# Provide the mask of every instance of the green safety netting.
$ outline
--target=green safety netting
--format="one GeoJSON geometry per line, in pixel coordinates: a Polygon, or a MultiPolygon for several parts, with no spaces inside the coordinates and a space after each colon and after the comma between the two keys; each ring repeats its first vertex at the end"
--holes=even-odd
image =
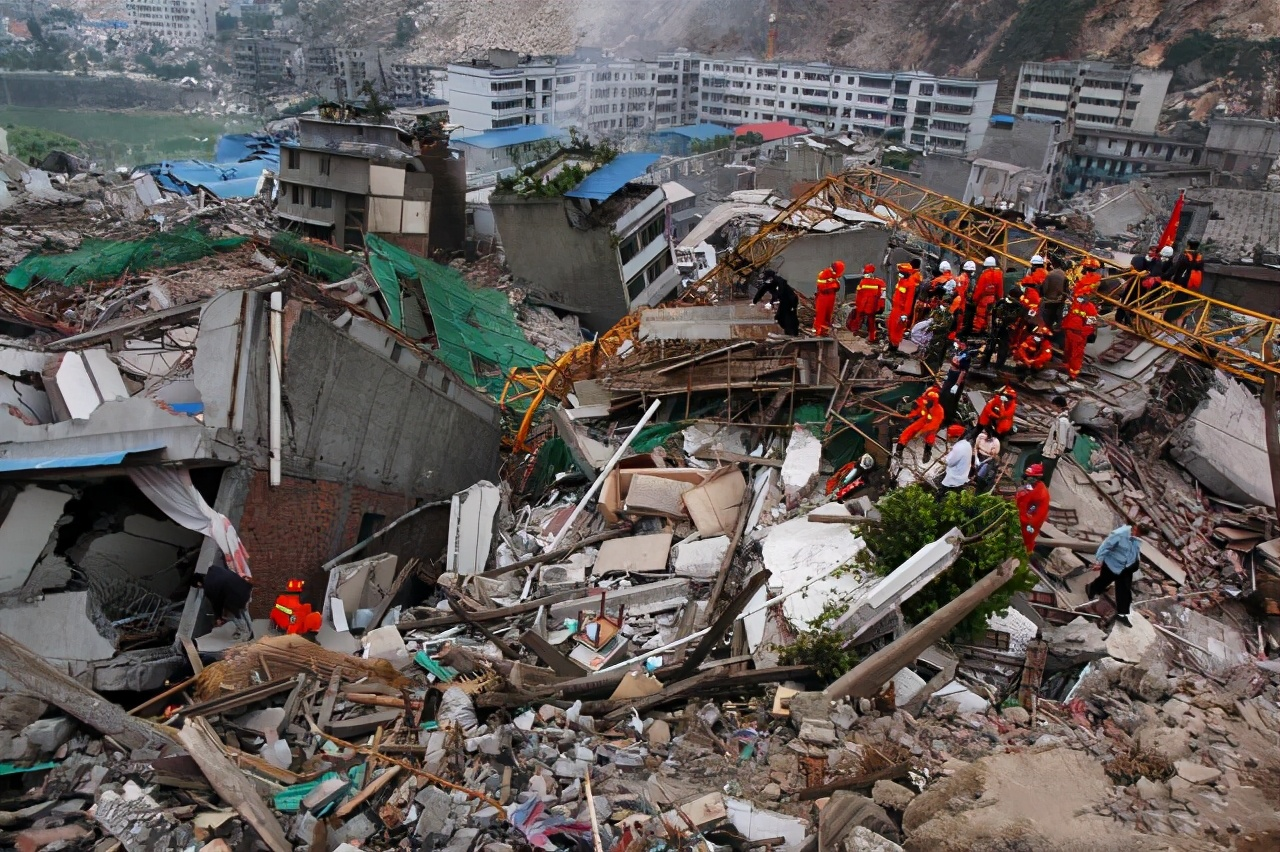
{"type": "Polygon", "coordinates": [[[425,297],[438,342],[435,354],[470,384],[496,399],[501,395],[506,379],[513,369],[524,369],[548,362],[545,353],[529,342],[517,324],[506,294],[502,291],[470,287],[456,270],[412,254],[370,233],[365,240],[371,272],[388,305],[388,323],[402,329],[405,321],[404,285],[419,287],[425,297]]]}
{"type": "Polygon", "coordinates": [[[22,290],[39,281],[50,281],[69,286],[116,278],[128,271],[176,266],[243,245],[248,237],[212,238],[193,226],[172,232],[162,233],[137,241],[113,241],[86,239],[77,250],[60,254],[31,253],[7,273],[4,280],[9,287],[22,290]]]}
{"type": "Polygon", "coordinates": [[[308,274],[325,278],[331,282],[341,281],[352,276],[357,262],[352,257],[330,248],[326,248],[306,241],[291,233],[281,232],[271,238],[270,245],[273,250],[283,256],[305,263],[308,274]]]}

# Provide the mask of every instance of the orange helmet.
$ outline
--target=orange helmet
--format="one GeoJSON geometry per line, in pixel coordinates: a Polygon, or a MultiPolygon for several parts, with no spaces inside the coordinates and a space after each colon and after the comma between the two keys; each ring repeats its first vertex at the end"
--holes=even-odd
{"type": "Polygon", "coordinates": [[[836,277],[843,275],[845,268],[844,262],[840,260],[835,260],[831,266],[832,271],[836,277]]]}

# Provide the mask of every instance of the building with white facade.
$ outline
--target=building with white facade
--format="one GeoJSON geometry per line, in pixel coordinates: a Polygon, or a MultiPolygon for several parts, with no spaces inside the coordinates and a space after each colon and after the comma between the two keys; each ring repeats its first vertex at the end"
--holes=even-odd
{"type": "Polygon", "coordinates": [[[220,0],[126,0],[125,7],[130,22],[137,31],[154,36],[170,44],[200,45],[213,40],[216,35],[216,15],[221,4],[220,0]]]}
{"type": "Polygon", "coordinates": [[[979,149],[994,106],[996,82],[911,72],[869,72],[822,64],[713,59],[686,51],[663,52],[650,61],[597,56],[521,58],[508,51],[491,51],[488,59],[449,64],[447,92],[451,121],[475,133],[523,124],[577,125],[595,136],[631,136],[703,122],[732,126],[780,120],[822,132],[901,133],[904,143],[920,149],[964,153],[979,149]]]}
{"type": "Polygon", "coordinates": [[[699,120],[732,125],[781,120],[827,133],[857,131],[881,134],[895,130],[902,133],[904,143],[916,148],[959,153],[973,152],[981,146],[994,104],[997,82],[955,77],[940,77],[919,72],[886,72],[864,71],[821,63],[770,62],[751,60],[700,59],[699,120]]]}
{"type": "Polygon", "coordinates": [[[1155,131],[1173,72],[1092,61],[1058,61],[1054,62],[1026,62],[1021,66],[1013,103],[1014,114],[1020,116],[1038,116],[1061,119],[1070,134],[1076,127],[1115,130],[1149,134],[1155,131]]]}

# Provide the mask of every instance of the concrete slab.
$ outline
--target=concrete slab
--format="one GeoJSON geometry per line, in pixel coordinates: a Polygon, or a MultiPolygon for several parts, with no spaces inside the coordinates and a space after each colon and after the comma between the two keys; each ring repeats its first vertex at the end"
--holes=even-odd
{"type": "Polygon", "coordinates": [[[204,537],[201,533],[181,527],[167,519],[159,520],[143,515],[132,515],[125,518],[123,525],[124,531],[138,537],[156,540],[183,549],[202,545],[204,537]]]}
{"type": "Polygon", "coordinates": [[[848,564],[863,547],[863,541],[844,524],[814,523],[802,516],[784,522],[770,528],[762,546],[763,562],[772,574],[769,585],[771,595],[791,593],[782,604],[783,614],[797,630],[810,630],[809,622],[818,617],[825,607],[833,601],[846,600],[863,586],[864,580],[859,572],[853,571],[838,578],[823,576],[840,566],[848,564]]]}
{"type": "Polygon", "coordinates": [[[21,588],[30,576],[32,569],[46,547],[67,502],[70,498],[69,494],[29,485],[18,493],[0,527],[0,595],[21,588]]]}
{"type": "Polygon", "coordinates": [[[1134,663],[1140,662],[1158,637],[1150,622],[1138,612],[1132,612],[1130,616],[1132,627],[1127,627],[1117,621],[1107,639],[1106,646],[1108,654],[1112,657],[1123,662],[1134,663]]]}
{"type": "Polygon", "coordinates": [[[793,505],[810,489],[817,478],[822,456],[822,443],[808,429],[797,426],[790,436],[781,473],[782,486],[788,503],[793,505]]]}
{"type": "Polygon", "coordinates": [[[108,575],[140,581],[151,591],[166,597],[178,588],[182,578],[172,569],[180,550],[172,545],[122,532],[104,535],[94,539],[84,548],[78,547],[68,554],[85,573],[102,572],[108,575]]]}
{"type": "Polygon", "coordinates": [[[683,542],[674,547],[675,556],[674,571],[676,575],[704,580],[715,579],[729,545],[729,538],[725,536],[717,536],[712,538],[683,542]]]}
{"type": "Polygon", "coordinates": [[[47,660],[92,662],[112,658],[116,653],[115,645],[100,633],[88,616],[88,591],[75,591],[48,595],[32,605],[10,607],[3,610],[4,632],[17,637],[36,650],[47,660]]]}
{"type": "Polygon", "coordinates": [[[493,525],[501,499],[501,490],[495,485],[486,481],[481,481],[454,495],[449,518],[449,543],[446,570],[461,575],[475,574],[484,570],[493,541],[493,525]]]}
{"type": "Polygon", "coordinates": [[[1219,373],[1214,386],[1195,413],[1176,430],[1170,448],[1173,458],[1206,487],[1219,496],[1230,501],[1275,507],[1276,501],[1271,489],[1261,403],[1242,383],[1219,373]]]}

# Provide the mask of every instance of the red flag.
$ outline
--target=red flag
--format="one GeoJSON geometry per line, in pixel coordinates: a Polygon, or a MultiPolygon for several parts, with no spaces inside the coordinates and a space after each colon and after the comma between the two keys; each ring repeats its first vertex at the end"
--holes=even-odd
{"type": "Polygon", "coordinates": [[[1181,191],[1179,196],[1174,206],[1169,220],[1162,234],[1156,247],[1157,251],[1167,246],[1173,246],[1175,241],[1180,220],[1181,212],[1183,207],[1185,191],[1181,191]]]}

